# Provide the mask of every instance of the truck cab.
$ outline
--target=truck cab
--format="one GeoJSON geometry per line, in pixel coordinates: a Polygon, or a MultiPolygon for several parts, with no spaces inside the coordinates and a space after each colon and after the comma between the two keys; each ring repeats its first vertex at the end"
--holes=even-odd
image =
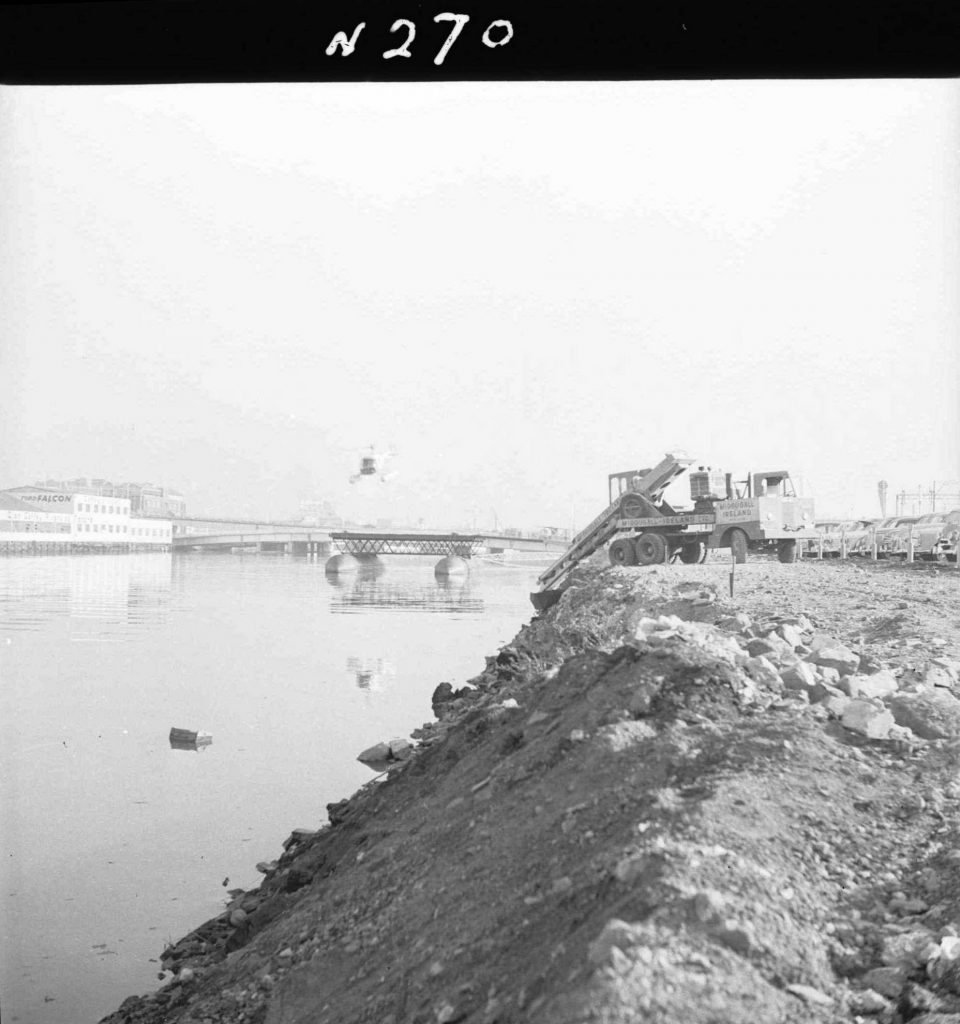
{"type": "Polygon", "coordinates": [[[741,499],[774,496],[785,498],[796,498],[797,494],[788,470],[752,473],[745,480],[734,482],[735,497],[741,499]]]}

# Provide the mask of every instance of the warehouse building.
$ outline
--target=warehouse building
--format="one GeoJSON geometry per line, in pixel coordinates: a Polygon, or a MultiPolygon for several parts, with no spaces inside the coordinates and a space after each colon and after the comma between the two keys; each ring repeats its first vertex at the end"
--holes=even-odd
{"type": "Polygon", "coordinates": [[[180,492],[150,483],[135,483],[129,482],[116,484],[101,478],[75,478],[68,480],[57,480],[49,479],[35,485],[40,489],[64,493],[82,493],[102,498],[119,498],[128,500],[131,515],[171,518],[185,515],[186,507],[184,496],[180,492]]]}
{"type": "Polygon", "coordinates": [[[5,552],[113,550],[119,551],[168,550],[172,542],[172,522],[168,519],[131,514],[130,498],[34,486],[15,487],[1,492],[0,544],[5,552]]]}

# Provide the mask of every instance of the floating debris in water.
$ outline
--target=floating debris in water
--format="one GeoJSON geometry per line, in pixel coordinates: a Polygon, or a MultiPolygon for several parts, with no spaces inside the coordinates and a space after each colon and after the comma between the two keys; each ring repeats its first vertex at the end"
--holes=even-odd
{"type": "Polygon", "coordinates": [[[170,747],[174,749],[197,750],[212,743],[212,734],[202,731],[195,731],[175,728],[171,728],[169,736],[170,747]]]}

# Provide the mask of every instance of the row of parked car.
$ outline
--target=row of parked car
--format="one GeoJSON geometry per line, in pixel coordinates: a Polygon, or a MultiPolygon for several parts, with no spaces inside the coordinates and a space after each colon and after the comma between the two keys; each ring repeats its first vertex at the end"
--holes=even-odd
{"type": "Polygon", "coordinates": [[[807,541],[805,552],[806,557],[817,557],[822,549],[823,557],[838,557],[843,543],[848,556],[872,556],[875,539],[878,557],[907,557],[911,535],[915,559],[956,561],[960,534],[960,509],[954,511],[931,513],[920,516],[896,516],[878,520],[865,519],[820,521],[815,524],[821,537],[807,541]]]}

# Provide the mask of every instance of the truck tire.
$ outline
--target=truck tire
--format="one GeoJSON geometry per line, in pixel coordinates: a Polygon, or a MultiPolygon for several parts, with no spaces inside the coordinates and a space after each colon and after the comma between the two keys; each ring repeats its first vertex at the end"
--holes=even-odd
{"type": "Polygon", "coordinates": [[[632,566],[637,564],[637,553],[632,539],[624,537],[614,540],[611,544],[608,551],[608,555],[611,565],[619,565],[632,566]]]}
{"type": "Polygon", "coordinates": [[[701,542],[688,542],[681,547],[680,552],[680,560],[685,564],[695,564],[704,560],[706,552],[705,545],[701,542]]]}
{"type": "Polygon", "coordinates": [[[741,564],[747,562],[748,540],[746,533],[740,529],[732,529],[728,536],[728,543],[735,563],[741,564]]]}
{"type": "Polygon", "coordinates": [[[653,532],[644,532],[635,541],[637,561],[642,565],[661,564],[665,562],[667,551],[667,545],[666,540],[661,534],[653,532]]]}
{"type": "Polygon", "coordinates": [[[796,561],[797,555],[797,542],[795,539],[781,540],[778,545],[778,558],[781,563],[792,563],[796,561]]]}

